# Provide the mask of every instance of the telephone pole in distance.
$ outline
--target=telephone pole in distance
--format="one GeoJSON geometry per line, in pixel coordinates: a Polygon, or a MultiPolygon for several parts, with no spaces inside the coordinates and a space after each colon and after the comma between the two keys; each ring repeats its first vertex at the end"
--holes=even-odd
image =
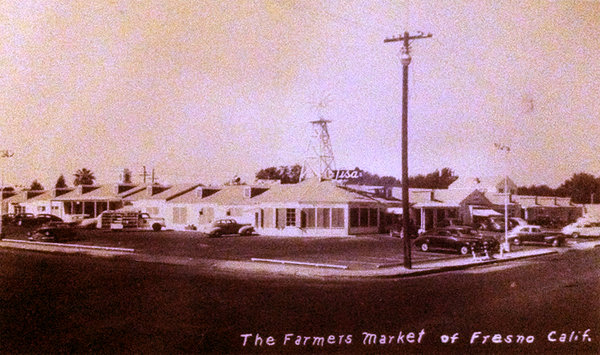
{"type": "Polygon", "coordinates": [[[411,252],[411,244],[409,227],[410,223],[409,208],[408,171],[407,127],[408,117],[408,67],[411,61],[410,50],[410,41],[432,37],[432,34],[425,34],[422,32],[416,32],[413,36],[407,32],[400,36],[384,39],[384,43],[395,42],[402,42],[403,46],[401,50],[401,62],[403,66],[402,116],[402,192],[403,220],[402,231],[403,239],[404,261],[404,267],[408,269],[412,269],[411,252]]]}

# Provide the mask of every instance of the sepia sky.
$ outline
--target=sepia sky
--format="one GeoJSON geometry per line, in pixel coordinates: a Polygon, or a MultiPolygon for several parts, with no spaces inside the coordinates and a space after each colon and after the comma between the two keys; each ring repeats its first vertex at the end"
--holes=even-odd
{"type": "Polygon", "coordinates": [[[51,188],[62,173],[71,185],[74,171],[84,167],[92,170],[101,183],[115,182],[122,167],[140,173],[143,165],[154,169],[161,182],[223,182],[237,173],[247,180],[263,167],[300,163],[307,152],[311,121],[321,116],[332,121],[329,128],[338,169],[359,167],[377,174],[400,177],[401,71],[399,43],[383,43],[384,39],[408,30],[430,32],[434,37],[413,42],[409,86],[409,175],[449,167],[462,176],[502,174],[505,158],[494,149],[495,142],[511,146],[507,166],[517,185],[546,184],[555,187],[578,171],[600,176],[600,0],[480,1],[458,0],[302,1],[264,0],[217,1],[109,0],[62,1],[0,0],[0,148],[15,151],[14,157],[0,160],[5,183],[29,185],[34,178],[51,188]],[[327,106],[317,110],[319,101],[327,106]]]}

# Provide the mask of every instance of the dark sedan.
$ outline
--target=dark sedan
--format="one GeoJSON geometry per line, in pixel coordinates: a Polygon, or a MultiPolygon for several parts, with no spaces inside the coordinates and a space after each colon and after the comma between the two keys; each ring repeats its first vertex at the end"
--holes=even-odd
{"type": "Polygon", "coordinates": [[[13,220],[13,223],[19,226],[23,226],[36,224],[35,223],[35,218],[34,214],[30,213],[18,213],[20,214],[16,214],[13,220]]]}
{"type": "Polygon", "coordinates": [[[499,242],[493,238],[482,236],[475,231],[468,227],[451,227],[436,229],[425,233],[420,236],[414,241],[414,245],[422,251],[443,250],[455,251],[463,255],[473,252],[482,252],[486,251],[493,252],[499,249],[499,242]]]}
{"type": "Polygon", "coordinates": [[[75,229],[70,224],[57,222],[53,222],[39,228],[32,232],[28,233],[28,239],[32,241],[59,242],[64,242],[68,241],[77,240],[78,236],[75,229]]]}
{"type": "Polygon", "coordinates": [[[540,226],[534,225],[519,225],[509,232],[508,239],[509,243],[516,245],[519,245],[525,242],[541,243],[551,245],[557,247],[565,244],[565,237],[558,233],[543,231],[540,226]]]}
{"type": "Polygon", "coordinates": [[[35,219],[35,223],[39,225],[51,222],[63,222],[63,221],[60,217],[50,214],[38,214],[35,219]]]}

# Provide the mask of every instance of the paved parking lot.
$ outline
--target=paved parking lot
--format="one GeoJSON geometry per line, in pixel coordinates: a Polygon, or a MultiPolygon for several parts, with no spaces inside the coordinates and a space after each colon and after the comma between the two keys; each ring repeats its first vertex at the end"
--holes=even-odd
{"type": "MultiPolygon", "coordinates": [[[[376,235],[353,237],[308,238],[257,236],[226,236],[218,238],[210,238],[199,232],[165,231],[158,232],[146,231],[125,231],[79,230],[80,240],[73,242],[81,245],[130,248],[141,254],[220,260],[245,261],[253,259],[270,259],[293,262],[323,264],[346,267],[350,269],[374,269],[398,266],[403,264],[403,250],[402,239],[392,238],[387,235],[376,235]]],[[[471,256],[462,256],[449,252],[423,252],[412,249],[412,260],[414,264],[431,261],[473,257],[471,256]]],[[[27,239],[28,228],[9,226],[5,231],[5,239],[27,239]]],[[[529,244],[511,248],[513,251],[533,249],[546,245],[529,244]]],[[[568,243],[577,243],[571,239],[568,243]]]]}

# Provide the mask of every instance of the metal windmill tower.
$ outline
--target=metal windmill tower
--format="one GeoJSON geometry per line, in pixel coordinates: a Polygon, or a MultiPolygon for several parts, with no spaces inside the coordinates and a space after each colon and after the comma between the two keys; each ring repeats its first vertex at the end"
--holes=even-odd
{"type": "MultiPolygon", "coordinates": [[[[318,177],[321,181],[331,179],[334,177],[335,163],[331,141],[327,126],[331,121],[320,117],[319,120],[311,121],[313,132],[300,176],[300,181],[304,180],[311,177],[318,177]]],[[[327,105],[327,97],[316,105],[316,109],[323,110],[327,105]]]]}

